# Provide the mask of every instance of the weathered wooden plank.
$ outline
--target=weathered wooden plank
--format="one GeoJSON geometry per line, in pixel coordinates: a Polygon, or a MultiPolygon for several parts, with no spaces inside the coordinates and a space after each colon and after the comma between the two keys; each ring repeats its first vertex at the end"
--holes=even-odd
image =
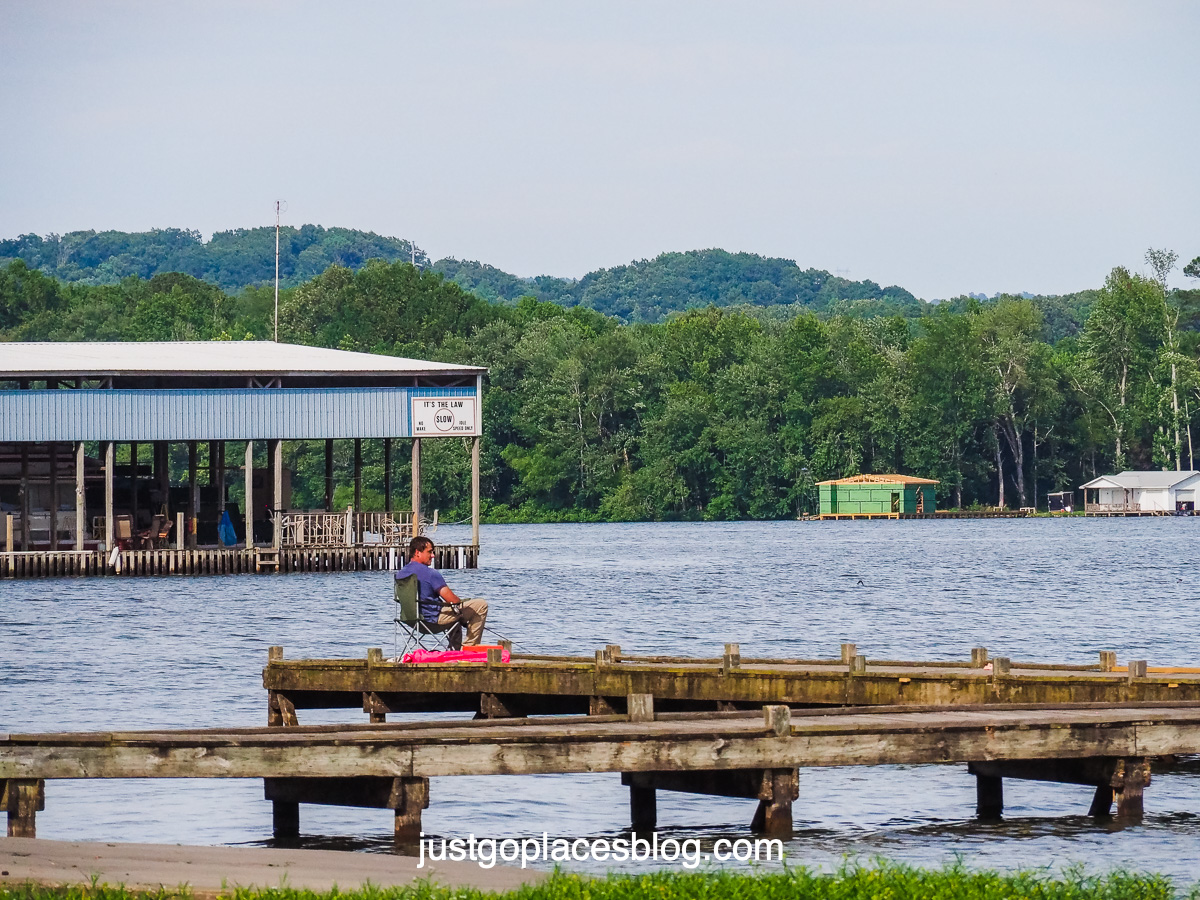
{"type": "Polygon", "coordinates": [[[825,722],[794,720],[791,734],[782,736],[750,723],[678,722],[639,722],[529,726],[450,727],[417,733],[386,729],[317,735],[276,729],[277,734],[227,742],[215,738],[187,745],[184,737],[158,743],[142,735],[133,743],[58,745],[8,743],[0,747],[0,777],[17,779],[107,777],[336,777],[360,776],[419,777],[470,774],[525,774],[614,771],[627,772],[699,769],[775,769],[808,766],[985,761],[989,760],[1151,756],[1200,752],[1200,721],[1191,709],[1186,720],[1139,722],[1135,711],[1125,711],[1120,722],[1103,722],[1096,710],[1076,721],[1042,715],[1039,721],[1023,721],[1015,713],[1006,721],[947,724],[947,716],[918,715],[903,723],[890,716],[872,728],[859,717],[832,717],[825,722]]]}

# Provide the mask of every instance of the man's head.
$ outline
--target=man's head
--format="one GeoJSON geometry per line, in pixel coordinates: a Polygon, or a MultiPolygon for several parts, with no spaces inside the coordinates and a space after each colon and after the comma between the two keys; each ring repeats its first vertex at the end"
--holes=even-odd
{"type": "Polygon", "coordinates": [[[434,544],[429,538],[422,536],[414,536],[409,543],[408,554],[409,560],[418,562],[427,565],[431,565],[433,557],[434,544]]]}

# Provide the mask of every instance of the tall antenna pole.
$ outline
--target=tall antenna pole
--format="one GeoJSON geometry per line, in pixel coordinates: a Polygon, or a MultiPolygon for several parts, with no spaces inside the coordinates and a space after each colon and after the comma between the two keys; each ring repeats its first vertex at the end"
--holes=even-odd
{"type": "Polygon", "coordinates": [[[410,250],[411,264],[415,269],[415,246],[414,242],[410,238],[410,250]]]}
{"type": "Polygon", "coordinates": [[[276,220],[275,263],[274,313],[274,341],[278,343],[278,323],[279,301],[279,246],[280,224],[280,215],[281,201],[276,200],[276,220]]]}

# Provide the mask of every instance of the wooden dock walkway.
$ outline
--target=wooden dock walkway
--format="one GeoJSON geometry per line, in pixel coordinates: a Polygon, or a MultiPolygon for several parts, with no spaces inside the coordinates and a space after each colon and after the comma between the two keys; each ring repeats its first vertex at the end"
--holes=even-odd
{"type": "Polygon", "coordinates": [[[9,836],[34,836],[36,811],[44,808],[46,780],[93,778],[264,778],[266,798],[274,802],[276,834],[298,834],[300,802],[393,809],[397,840],[413,839],[420,831],[421,811],[429,805],[431,776],[620,772],[630,789],[632,821],[637,830],[654,826],[657,789],[757,799],[753,829],[776,835],[791,833],[798,767],[940,763],[968,763],[977,780],[976,812],[996,816],[1003,807],[1002,778],[1014,777],[1092,785],[1091,813],[1105,816],[1116,798],[1119,817],[1139,818],[1151,757],[1200,753],[1200,705],[1091,705],[1060,707],[889,708],[795,712],[778,704],[747,712],[670,714],[656,711],[651,696],[627,697],[627,715],[345,725],[84,733],[0,735],[0,804],[8,813],[9,836]]]}
{"type": "Polygon", "coordinates": [[[1200,669],[1150,668],[1143,660],[1117,667],[1115,652],[1102,651],[1095,664],[1062,665],[991,658],[985,648],[975,648],[967,661],[908,661],[868,659],[852,644],[843,644],[840,659],[758,659],[741,657],[738,645],[729,644],[723,656],[706,659],[629,655],[613,644],[589,657],[514,655],[509,665],[460,664],[410,666],[386,662],[378,649],[359,659],[284,659],[282,648],[271,648],[262,681],[268,692],[269,722],[296,724],[298,709],[359,708],[380,722],[390,713],[466,711],[490,718],[547,714],[622,713],[629,695],[651,695],[659,711],[716,711],[759,708],[772,703],[804,708],[832,706],[1111,703],[1200,703],[1200,669]]]}
{"type": "MultiPolygon", "coordinates": [[[[268,573],[362,571],[385,571],[399,569],[405,564],[405,548],[373,545],[351,547],[275,548],[223,548],[120,550],[115,557],[102,551],[56,551],[0,552],[0,578],[13,579],[53,577],[104,576],[222,575],[268,573]]],[[[435,567],[442,569],[478,568],[479,547],[471,544],[435,546],[435,567]]]]}

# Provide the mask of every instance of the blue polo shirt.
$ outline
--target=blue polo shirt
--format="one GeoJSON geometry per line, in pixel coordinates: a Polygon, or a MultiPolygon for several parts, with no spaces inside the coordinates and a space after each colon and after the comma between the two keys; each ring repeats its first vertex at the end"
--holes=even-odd
{"type": "Polygon", "coordinates": [[[448,585],[437,570],[418,562],[410,561],[395,576],[398,580],[415,573],[418,581],[419,605],[420,616],[423,620],[430,623],[436,623],[444,603],[440,595],[440,590],[448,585]]]}

